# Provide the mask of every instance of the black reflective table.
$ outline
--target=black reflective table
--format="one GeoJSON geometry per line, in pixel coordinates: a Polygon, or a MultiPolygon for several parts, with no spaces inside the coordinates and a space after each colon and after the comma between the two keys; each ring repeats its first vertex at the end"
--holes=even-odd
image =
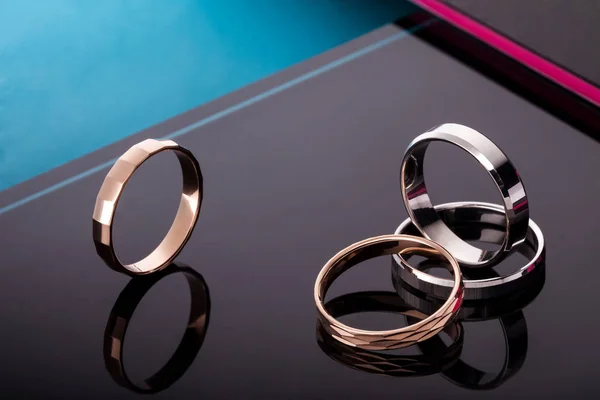
{"type": "MultiPolygon", "coordinates": [[[[109,270],[95,253],[91,218],[96,195],[106,172],[106,163],[140,140],[168,136],[195,153],[203,170],[205,196],[196,229],[178,259],[201,275],[210,293],[210,321],[198,352],[177,379],[152,397],[175,399],[226,398],[331,398],[416,399],[597,398],[600,392],[595,381],[600,362],[594,341],[598,327],[597,304],[600,183],[600,143],[449,55],[392,24],[228,96],[172,119],[0,194],[2,269],[0,284],[2,398],[123,399],[140,395],[115,381],[106,368],[103,353],[105,328],[112,308],[131,278],[109,270]],[[320,267],[337,251],[362,238],[392,232],[406,216],[400,195],[399,170],[403,152],[413,137],[442,122],[461,122],[485,133],[508,154],[525,182],[532,216],[544,232],[547,245],[545,285],[537,297],[521,312],[527,327],[527,353],[516,373],[490,390],[482,391],[455,384],[438,373],[417,377],[389,377],[348,368],[322,352],[315,334],[316,313],[311,290],[320,267]]],[[[182,274],[172,274],[149,288],[130,320],[122,360],[131,382],[139,382],[161,369],[176,351],[189,323],[190,290],[182,274]]],[[[170,226],[180,192],[179,168],[174,157],[163,157],[142,168],[127,189],[117,213],[116,232],[121,255],[133,259],[153,247],[170,226]]],[[[476,162],[455,148],[432,145],[427,154],[427,181],[434,203],[473,200],[497,202],[495,187],[476,162]]],[[[461,360],[477,370],[500,370],[505,358],[505,342],[498,327],[484,322],[465,325],[461,360]]],[[[394,290],[388,256],[348,272],[331,288],[331,298],[354,292],[394,290]]],[[[355,323],[406,323],[402,317],[383,321],[375,314],[371,320],[355,319],[355,323]]]]}

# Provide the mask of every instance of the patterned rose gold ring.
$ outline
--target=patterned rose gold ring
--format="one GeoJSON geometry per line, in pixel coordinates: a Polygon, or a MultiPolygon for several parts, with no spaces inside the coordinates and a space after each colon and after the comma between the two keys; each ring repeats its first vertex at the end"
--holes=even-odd
{"type": "Polygon", "coordinates": [[[425,340],[437,334],[454,319],[460,308],[464,293],[461,273],[458,263],[449,252],[439,245],[427,239],[406,235],[395,234],[379,236],[366,239],[356,243],[340,251],[325,264],[317,278],[314,290],[314,297],[321,326],[336,340],[349,346],[370,350],[388,350],[405,347],[425,340]],[[437,311],[428,317],[412,325],[393,330],[379,331],[372,331],[353,328],[338,321],[326,311],[324,304],[325,294],[335,279],[347,270],[359,263],[378,256],[391,254],[410,255],[420,255],[432,258],[438,258],[444,260],[439,266],[445,266],[453,274],[454,284],[448,299],[437,311]]]}
{"type": "Polygon", "coordinates": [[[203,180],[198,162],[190,151],[170,140],[160,141],[152,139],[146,139],[127,150],[116,162],[108,173],[98,194],[95,205],[93,216],[93,236],[97,252],[111,269],[130,275],[141,275],[153,273],[162,269],[171,263],[183,248],[191,235],[199,214],[202,198],[203,180]],[[118,258],[114,248],[112,227],[116,209],[119,200],[128,181],[139,167],[152,156],[163,151],[174,151],[179,161],[183,175],[183,188],[179,208],[173,223],[167,234],[154,251],[140,261],[125,266],[118,258]]]}

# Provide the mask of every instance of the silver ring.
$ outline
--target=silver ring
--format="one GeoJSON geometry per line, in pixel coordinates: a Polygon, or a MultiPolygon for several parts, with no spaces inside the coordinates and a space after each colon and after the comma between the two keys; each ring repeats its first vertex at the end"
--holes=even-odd
{"type": "Polygon", "coordinates": [[[473,129],[459,124],[446,123],[420,135],[411,142],[406,151],[402,163],[400,181],[403,200],[410,218],[423,236],[438,243],[452,254],[458,262],[466,266],[477,267],[489,266],[500,261],[525,240],[528,229],[529,213],[528,202],[524,186],[516,169],[507,157],[490,139],[473,129]],[[435,211],[428,193],[424,178],[424,158],[428,145],[434,141],[442,141],[458,146],[473,156],[486,170],[493,179],[503,198],[505,235],[499,251],[488,251],[475,247],[462,240],[443,223],[435,211]]]}
{"type": "MultiPolygon", "coordinates": [[[[488,299],[466,300],[461,304],[461,308],[456,319],[463,322],[476,322],[497,319],[519,312],[531,304],[541,292],[545,284],[545,266],[543,262],[535,268],[530,275],[531,279],[517,291],[504,296],[488,299]]],[[[410,307],[423,313],[429,315],[440,307],[444,300],[430,296],[411,287],[401,280],[397,275],[393,275],[393,284],[399,297],[410,307]]],[[[435,261],[427,260],[420,262],[417,268],[437,266],[435,261]]],[[[496,277],[499,275],[492,269],[486,269],[486,275],[490,277],[496,277]]]]}
{"type": "MultiPolygon", "coordinates": [[[[534,278],[532,272],[542,269],[545,256],[545,246],[543,234],[538,226],[533,220],[529,220],[529,226],[524,246],[519,249],[530,261],[514,273],[505,276],[480,279],[464,279],[465,294],[464,299],[469,300],[486,299],[506,295],[519,290],[527,286],[530,280],[534,278]]],[[[500,243],[504,237],[504,211],[502,207],[494,204],[477,202],[458,202],[439,205],[434,208],[443,226],[468,225],[478,230],[478,237],[472,239],[490,243],[500,243]]],[[[453,284],[453,280],[434,276],[413,267],[403,258],[394,253],[392,272],[394,279],[398,278],[419,291],[438,298],[447,298],[453,284]]],[[[415,228],[411,220],[407,218],[396,230],[395,234],[405,234],[415,228]]]]}

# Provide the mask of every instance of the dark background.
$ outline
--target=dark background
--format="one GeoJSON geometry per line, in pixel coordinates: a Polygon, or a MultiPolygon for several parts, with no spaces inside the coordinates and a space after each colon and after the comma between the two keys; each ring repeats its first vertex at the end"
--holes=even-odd
{"type": "Polygon", "coordinates": [[[596,49],[600,48],[600,2],[593,0],[445,0],[446,3],[477,19],[505,35],[587,79],[596,83],[600,82],[600,54],[596,49]]]}
{"type": "MultiPolygon", "coordinates": [[[[205,343],[186,375],[156,398],[482,398],[565,398],[597,398],[598,351],[594,339],[598,323],[595,310],[596,283],[599,278],[596,257],[599,190],[599,143],[413,36],[391,44],[175,139],[198,157],[205,179],[205,199],[195,232],[179,258],[204,276],[211,294],[211,316],[205,343]],[[542,227],[547,243],[547,276],[544,290],[524,312],[528,330],[528,349],[522,370],[498,388],[484,393],[458,387],[438,375],[414,378],[392,378],[355,371],[330,359],[318,347],[315,336],[316,315],[312,294],[314,281],[322,265],[341,248],[367,237],[392,232],[405,217],[397,178],[403,151],[413,137],[442,122],[461,122],[485,133],[507,153],[522,175],[530,201],[531,217],[542,227]]],[[[129,278],[109,270],[95,254],[91,233],[91,218],[95,197],[107,170],[102,170],[0,216],[4,232],[2,243],[4,275],[0,282],[1,307],[2,389],[6,397],[69,398],[129,398],[137,395],[114,383],[104,367],[102,355],[103,332],[110,310],[129,278]]],[[[168,227],[176,206],[180,180],[175,158],[161,155],[144,166],[130,183],[116,215],[117,249],[127,260],[141,256],[156,243],[168,227]]],[[[190,296],[183,277],[173,275],[158,283],[142,302],[132,320],[125,345],[125,364],[132,377],[142,378],[157,370],[177,346],[185,325],[190,296]]],[[[396,32],[400,28],[389,26],[277,75],[62,167],[30,183],[39,189],[117,156],[144,137],[160,137],[396,32]]],[[[427,180],[434,202],[469,200],[500,201],[488,177],[472,158],[452,147],[432,145],[427,155],[427,180]]],[[[505,346],[498,321],[466,323],[463,360],[484,370],[499,371],[504,358],[505,346]]],[[[332,295],[363,290],[392,290],[389,257],[384,257],[348,272],[332,287],[332,295]]],[[[402,326],[403,318],[380,315],[376,318],[351,320],[360,327],[402,326]]],[[[4,201],[32,187],[24,186],[6,194],[4,201]]]]}

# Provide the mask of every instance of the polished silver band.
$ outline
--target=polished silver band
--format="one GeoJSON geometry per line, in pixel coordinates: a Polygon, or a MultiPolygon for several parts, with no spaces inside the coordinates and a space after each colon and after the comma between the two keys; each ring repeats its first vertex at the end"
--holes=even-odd
{"type": "MultiPolygon", "coordinates": [[[[545,247],[544,240],[541,230],[533,220],[529,220],[529,227],[524,245],[517,250],[531,260],[517,271],[506,276],[480,279],[464,279],[465,295],[464,300],[484,299],[503,296],[519,290],[527,286],[535,270],[543,268],[543,262],[545,258],[545,247]]],[[[468,226],[470,230],[476,230],[476,235],[469,234],[469,239],[483,242],[500,244],[505,237],[504,227],[505,221],[505,215],[502,207],[494,204],[477,202],[457,202],[443,204],[435,207],[436,213],[443,226],[468,226]]],[[[453,280],[434,276],[411,266],[407,260],[395,253],[392,271],[395,279],[399,279],[419,291],[438,298],[447,298],[453,284],[453,280]]],[[[396,229],[396,234],[405,234],[412,233],[415,228],[411,220],[407,219],[396,229]]]]}
{"type": "Polygon", "coordinates": [[[529,213],[527,196],[518,172],[506,156],[490,139],[473,129],[459,124],[448,123],[439,126],[415,138],[407,148],[402,163],[400,180],[403,199],[409,216],[423,236],[438,243],[445,248],[464,266],[479,267],[492,265],[500,261],[524,241],[528,230],[529,213]],[[458,146],[473,156],[486,170],[493,179],[503,198],[505,236],[498,251],[489,251],[475,247],[462,240],[446,226],[435,211],[428,193],[424,178],[424,158],[428,145],[434,141],[442,141],[458,146]]]}
{"type": "MultiPolygon", "coordinates": [[[[542,290],[545,283],[545,269],[542,263],[529,275],[531,279],[517,291],[504,296],[488,299],[470,300],[466,300],[461,304],[461,308],[457,316],[457,320],[464,322],[469,322],[484,321],[501,318],[522,310],[535,300],[542,290]]],[[[404,301],[408,305],[412,308],[428,315],[438,309],[443,302],[442,299],[435,298],[424,293],[420,292],[406,284],[397,275],[393,275],[393,282],[396,292],[404,301]]],[[[491,268],[488,276],[498,276],[491,268]]],[[[421,265],[427,262],[423,262],[418,265],[421,270],[421,265]]]]}

